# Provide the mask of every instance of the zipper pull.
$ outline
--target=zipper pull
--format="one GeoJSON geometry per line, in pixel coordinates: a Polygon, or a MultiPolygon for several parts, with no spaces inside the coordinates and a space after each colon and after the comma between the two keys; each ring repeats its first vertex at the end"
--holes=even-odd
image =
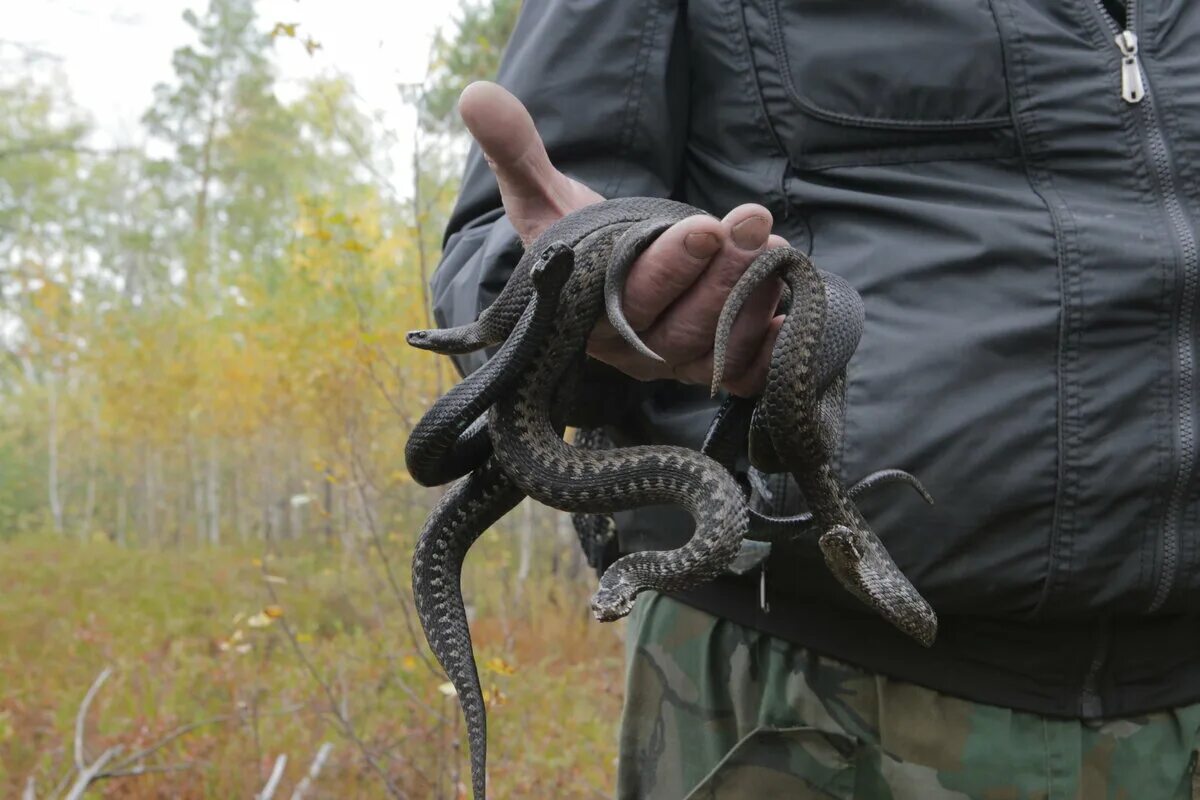
{"type": "Polygon", "coordinates": [[[1138,58],[1138,43],[1136,34],[1129,30],[1124,30],[1115,37],[1116,44],[1122,55],[1121,75],[1122,79],[1122,97],[1127,103],[1137,104],[1145,97],[1145,88],[1140,64],[1138,58]]]}

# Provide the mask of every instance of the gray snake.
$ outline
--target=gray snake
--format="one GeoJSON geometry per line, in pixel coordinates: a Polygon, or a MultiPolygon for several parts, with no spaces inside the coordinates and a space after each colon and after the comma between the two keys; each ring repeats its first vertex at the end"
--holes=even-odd
{"type": "MultiPolygon", "coordinates": [[[[465,475],[441,498],[421,530],[413,561],[413,589],[421,623],[431,648],[456,688],[468,725],[474,797],[485,797],[486,719],[459,583],[465,553],[482,532],[527,496],[565,512],[600,515],[650,504],[671,503],[684,507],[697,522],[691,539],[674,550],[636,552],[619,557],[604,573],[590,606],[602,622],[626,616],[640,592],[681,590],[715,578],[730,566],[751,529],[751,513],[728,457],[715,458],[687,448],[661,445],[595,450],[573,447],[563,442],[568,398],[585,356],[587,338],[603,312],[632,346],[653,357],[621,314],[620,297],[628,267],[662,231],[684,218],[705,212],[680,203],[650,197],[603,201],[561,218],[529,246],[498,298],[471,325],[410,333],[410,345],[445,354],[464,353],[499,344],[501,349],[486,364],[435,403],[416,426],[405,451],[409,470],[418,481],[432,486],[465,475]]],[[[792,305],[776,344],[767,386],[749,422],[752,462],[764,469],[791,472],[804,491],[811,515],[785,520],[757,517],[776,536],[806,533],[815,523],[828,565],[846,588],[910,635],[929,645],[937,628],[935,616],[871,531],[830,469],[827,436],[819,422],[820,390],[843,370],[861,335],[861,302],[851,288],[812,269],[806,258],[789,247],[760,254],[735,287],[718,326],[713,365],[719,371],[732,319],[755,284],[781,271],[792,305]],[[826,317],[826,281],[839,313],[826,317]]],[[[858,487],[894,480],[916,480],[894,469],[867,477],[858,487]]],[[[734,425],[728,425],[709,442],[729,455],[734,425]]]]}

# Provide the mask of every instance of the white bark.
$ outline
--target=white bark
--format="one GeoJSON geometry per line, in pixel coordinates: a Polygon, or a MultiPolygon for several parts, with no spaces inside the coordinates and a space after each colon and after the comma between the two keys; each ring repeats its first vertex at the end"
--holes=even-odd
{"type": "Polygon", "coordinates": [[[217,441],[213,438],[209,443],[207,458],[206,485],[207,537],[210,545],[219,545],[221,539],[220,524],[219,478],[218,459],[219,455],[217,441]]]}
{"type": "Polygon", "coordinates": [[[288,759],[287,754],[282,754],[277,757],[267,783],[261,792],[256,796],[256,800],[271,800],[281,781],[288,759]]]}
{"type": "Polygon", "coordinates": [[[59,489],[58,441],[59,414],[58,389],[55,376],[51,373],[47,378],[48,402],[48,442],[48,497],[55,531],[60,534],[63,529],[63,512],[59,489]]]}

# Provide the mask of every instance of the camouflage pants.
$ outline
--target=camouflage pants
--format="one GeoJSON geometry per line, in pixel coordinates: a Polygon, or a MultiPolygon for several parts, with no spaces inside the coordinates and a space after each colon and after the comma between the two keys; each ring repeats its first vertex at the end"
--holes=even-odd
{"type": "Polygon", "coordinates": [[[1194,753],[1200,738],[1200,704],[1129,719],[1090,723],[1052,718],[962,700],[867,672],[657,595],[643,596],[630,618],[627,662],[628,684],[621,735],[618,792],[620,800],[839,798],[859,800],[1119,800],[1172,800],[1193,798],[1194,753]]]}

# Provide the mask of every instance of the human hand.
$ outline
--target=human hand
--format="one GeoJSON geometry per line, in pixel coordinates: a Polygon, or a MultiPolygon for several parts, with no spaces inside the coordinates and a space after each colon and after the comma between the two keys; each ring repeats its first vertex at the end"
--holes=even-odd
{"type": "MultiPolygon", "coordinates": [[[[630,348],[605,319],[597,324],[588,342],[588,354],[640,380],[669,378],[705,386],[711,382],[713,341],[718,318],[728,293],[752,260],[764,249],[786,245],[782,237],[771,234],[772,216],[763,206],[748,204],[735,208],[721,220],[701,215],[682,220],[663,233],[632,265],[623,291],[623,306],[626,317],[648,347],[664,359],[660,364],[630,348]]],[[[495,83],[477,82],[464,89],[459,106],[461,116],[496,174],[506,214],[524,243],[529,245],[550,225],[567,214],[605,198],[554,168],[528,111],[519,100],[495,83]]],[[[760,286],[746,302],[731,332],[727,348],[724,387],[735,394],[754,395],[763,387],[772,347],[783,318],[773,315],[782,290],[778,280],[760,286]]]]}

